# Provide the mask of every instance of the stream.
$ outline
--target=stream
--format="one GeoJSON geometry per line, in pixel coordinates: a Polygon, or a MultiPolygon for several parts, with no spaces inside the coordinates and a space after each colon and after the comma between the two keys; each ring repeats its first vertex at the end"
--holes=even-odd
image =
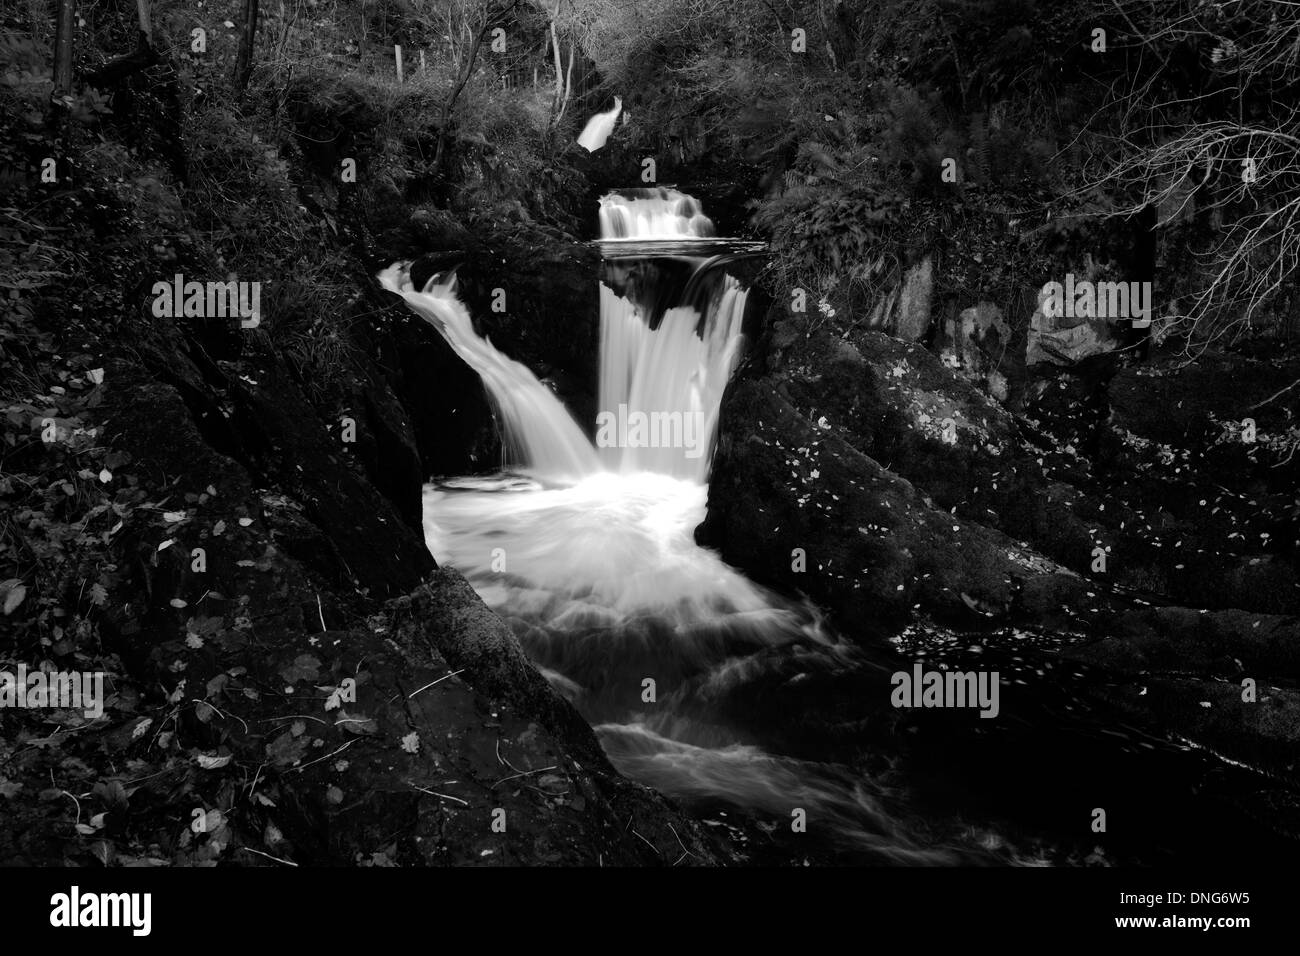
{"type": "Polygon", "coordinates": [[[510,464],[498,473],[444,479],[426,486],[425,539],[436,560],[459,570],[513,631],[541,672],[588,720],[618,771],[677,800],[706,825],[722,831],[749,862],[780,864],[820,863],[1082,865],[1233,860],[1269,837],[1230,796],[1250,787],[1247,773],[1179,741],[1126,724],[1090,694],[1108,679],[1058,655],[1080,636],[1002,629],[962,634],[919,624],[875,644],[847,640],[808,602],[760,587],[693,540],[702,519],[723,391],[743,352],[747,290],[734,267],[753,249],[717,236],[697,202],[670,189],[614,193],[601,201],[601,355],[597,423],[579,423],[545,384],[478,334],[447,273],[414,290],[404,263],[380,275],[479,374],[495,410],[510,464]],[[895,707],[890,677],[920,662],[929,668],[996,671],[1000,705],[993,720],[972,709],[895,707]],[[1104,807],[1110,824],[1103,838],[1091,831],[1094,809],[1104,807]]]}

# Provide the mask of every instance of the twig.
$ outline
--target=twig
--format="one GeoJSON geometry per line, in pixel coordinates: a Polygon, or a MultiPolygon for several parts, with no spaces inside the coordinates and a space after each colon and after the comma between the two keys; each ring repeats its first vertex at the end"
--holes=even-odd
{"type": "Polygon", "coordinates": [[[270,718],[263,718],[257,722],[289,721],[296,719],[309,719],[326,725],[328,722],[312,715],[300,714],[302,715],[282,715],[270,718]]]}
{"type": "Polygon", "coordinates": [[[204,700],[193,698],[191,702],[205,704],[220,716],[224,720],[228,720],[232,716],[234,719],[239,721],[244,728],[245,733],[249,734],[249,728],[245,721],[237,715],[232,715],[228,716],[215,706],[204,700]]]}
{"type": "Polygon", "coordinates": [[[500,737],[498,737],[496,741],[495,748],[496,756],[500,764],[501,764],[516,772],[516,774],[521,773],[518,769],[500,755],[500,737]]]}
{"type": "Polygon", "coordinates": [[[355,739],[347,742],[339,748],[331,753],[323,756],[299,767],[294,768],[290,768],[289,772],[300,772],[315,764],[328,759],[338,754],[357,741],[355,739]]]}
{"type": "Polygon", "coordinates": [[[655,846],[637,831],[633,828],[631,828],[631,832],[644,842],[648,846],[658,855],[662,857],[662,855],[655,846]]]}
{"type": "Polygon", "coordinates": [[[453,800],[467,806],[469,805],[468,801],[452,796],[436,792],[419,786],[410,781],[407,781],[410,786],[419,791],[444,799],[453,800]]]}
{"type": "Polygon", "coordinates": [[[502,779],[491,785],[490,789],[493,789],[500,784],[516,778],[535,774],[557,769],[557,765],[524,772],[519,772],[502,779]]]}
{"type": "Polygon", "coordinates": [[[244,851],[262,856],[282,864],[293,867],[297,867],[298,863],[288,860],[282,859],[249,847],[239,847],[244,851]]]}
{"type": "Polygon", "coordinates": [[[669,822],[667,825],[677,840],[683,851],[683,857],[680,857],[674,864],[675,867],[684,857],[692,854],[688,851],[674,827],[669,822]]]}
{"type": "Polygon", "coordinates": [[[418,689],[408,696],[408,700],[412,698],[423,691],[448,678],[463,672],[465,668],[449,673],[418,689]]]}
{"type": "Polygon", "coordinates": [[[1300,385],[1300,379],[1297,379],[1296,381],[1285,387],[1266,399],[1248,408],[1248,410],[1252,411],[1262,407],[1272,402],[1284,394],[1300,385]]]}

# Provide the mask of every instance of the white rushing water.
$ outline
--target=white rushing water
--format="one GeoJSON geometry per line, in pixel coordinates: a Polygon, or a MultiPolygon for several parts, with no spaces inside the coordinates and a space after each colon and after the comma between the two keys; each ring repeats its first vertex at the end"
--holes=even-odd
{"type": "MultiPolygon", "coordinates": [[[[425,489],[425,530],[428,547],[440,563],[456,568],[508,624],[544,675],[590,719],[614,765],[637,779],[687,801],[721,801],[763,816],[786,817],[799,805],[862,851],[901,862],[938,862],[946,857],[911,840],[881,806],[883,789],[837,765],[767,754],[727,715],[725,702],[797,657],[802,672],[843,672],[849,651],[829,638],[815,609],[786,600],[753,583],[694,541],[694,530],[705,517],[710,460],[725,386],[742,351],[746,291],[734,277],[713,273],[703,258],[683,260],[678,249],[673,262],[694,270],[687,284],[697,305],[660,303],[656,325],[648,303],[667,296],[651,263],[644,280],[622,281],[627,297],[602,284],[599,413],[592,440],[547,386],[476,333],[451,280],[436,277],[422,290],[412,288],[406,263],[384,270],[380,282],[435,328],[481,377],[497,415],[511,467],[503,474],[438,481],[425,489]],[[653,678],[657,696],[645,697],[646,678],[653,678]]],[[[602,238],[676,241],[713,234],[713,225],[689,196],[662,189],[630,191],[601,200],[602,238]]]]}
{"type": "Polygon", "coordinates": [[[667,186],[643,189],[627,190],[621,193],[607,195],[600,200],[599,216],[601,240],[675,240],[712,237],[715,233],[712,221],[705,215],[695,199],[667,186]]]}
{"type": "Polygon", "coordinates": [[[601,285],[601,368],[598,423],[611,426],[597,434],[606,466],[628,475],[643,472],[663,473],[701,483],[706,482],[723,392],[739,357],[746,293],[735,279],[727,275],[706,311],[702,330],[699,314],[690,306],[667,309],[657,329],[652,330],[639,306],[601,285]],[[599,441],[622,436],[614,429],[639,412],[646,422],[646,441],[599,441]]]}
{"type": "MultiPolygon", "coordinates": [[[[790,612],[774,606],[763,591],[694,542],[693,531],[705,515],[708,470],[723,392],[739,356],[747,293],[732,276],[720,277],[702,312],[684,305],[667,309],[655,329],[641,307],[601,285],[601,354],[596,444],[586,435],[557,397],[522,364],[510,359],[474,331],[468,311],[455,294],[454,278],[435,276],[421,291],[412,287],[407,263],[386,268],[379,281],[440,333],[481,378],[494,408],[516,477],[461,479],[429,487],[426,497],[426,537],[433,555],[463,572],[491,607],[561,630],[581,625],[617,626],[652,615],[679,628],[721,623],[731,618],[787,620],[790,612]]],[[[665,229],[663,218],[636,214],[621,218],[639,229],[665,229]]],[[[618,206],[617,197],[605,197],[601,210],[618,206]]],[[[630,199],[623,204],[635,207],[649,200],[630,199]]]]}
{"type": "Polygon", "coordinates": [[[462,358],[480,375],[497,413],[507,450],[512,458],[552,478],[578,478],[600,468],[594,449],[562,403],[522,364],[507,357],[474,331],[469,313],[455,293],[455,274],[440,281],[436,275],[423,290],[414,290],[409,275],[409,262],[391,265],[378,276],[382,287],[401,296],[409,308],[434,327],[462,358]]]}
{"type": "Polygon", "coordinates": [[[615,125],[622,108],[621,98],[616,97],[614,106],[610,110],[595,114],[588,122],[577,140],[578,144],[590,152],[595,152],[604,146],[615,125]]]}

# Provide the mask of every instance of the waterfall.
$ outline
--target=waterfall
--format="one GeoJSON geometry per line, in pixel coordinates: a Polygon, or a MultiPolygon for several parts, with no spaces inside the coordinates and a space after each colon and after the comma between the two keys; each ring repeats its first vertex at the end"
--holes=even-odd
{"type": "MultiPolygon", "coordinates": [[[[476,332],[451,278],[434,277],[422,290],[412,288],[408,264],[395,264],[380,275],[381,284],[437,330],[483,380],[512,460],[509,473],[440,480],[425,487],[425,542],[440,564],[456,568],[510,627],[536,668],[590,721],[609,758],[621,772],[695,806],[738,805],[758,818],[789,819],[790,807],[804,808],[820,833],[872,861],[932,863],[950,860],[948,850],[927,848],[892,816],[889,789],[854,768],[791,752],[786,721],[769,719],[771,709],[800,708],[795,728],[832,682],[851,680],[852,693],[827,695],[829,718],[839,727],[843,700],[888,703],[887,670],[834,640],[814,607],[773,593],[729,566],[693,538],[707,508],[709,464],[724,390],[742,349],[746,290],[724,267],[732,257],[695,201],[672,190],[628,190],[601,200],[602,250],[612,240],[601,273],[598,413],[589,435],[542,382],[476,332]]],[[[791,543],[774,536],[773,547],[786,550],[791,543]]],[[[801,836],[788,859],[805,852],[801,836]]]]}
{"type": "Polygon", "coordinates": [[[724,389],[739,356],[742,324],[747,294],[733,277],[727,275],[704,311],[704,321],[693,307],[673,307],[664,313],[657,329],[652,330],[642,309],[606,286],[601,286],[601,364],[598,443],[606,466],[624,473],[657,472],[705,483],[724,389]],[[637,421],[644,423],[646,440],[614,442],[612,438],[628,438],[618,430],[637,421]]]}
{"type": "Polygon", "coordinates": [[[605,240],[668,240],[713,237],[714,225],[693,198],[666,186],[652,189],[631,189],[605,196],[600,201],[599,216],[601,238],[605,240]]]}
{"type": "Polygon", "coordinates": [[[522,364],[509,358],[475,332],[468,311],[456,295],[454,274],[440,283],[435,275],[420,292],[412,288],[408,263],[397,263],[380,272],[379,279],[384,288],[401,296],[409,308],[430,324],[480,376],[497,413],[507,451],[514,459],[539,474],[551,478],[575,478],[599,470],[600,462],[590,442],[557,397],[522,364]]]}
{"type": "Polygon", "coordinates": [[[615,125],[622,108],[622,100],[615,96],[615,105],[611,110],[594,115],[588,122],[577,140],[578,144],[590,152],[594,152],[604,146],[615,125]]]}
{"type": "MultiPolygon", "coordinates": [[[[701,303],[664,305],[664,292],[652,271],[642,288],[620,295],[603,282],[600,291],[601,349],[598,414],[593,444],[560,401],[526,366],[504,355],[475,331],[468,311],[455,293],[455,277],[433,277],[422,290],[413,289],[407,263],[395,263],[378,276],[383,287],[401,296],[409,308],[432,325],[481,378],[495,410],[508,456],[526,472],[546,480],[575,480],[605,470],[623,474],[656,473],[702,484],[706,483],[723,391],[739,357],[747,292],[734,277],[712,269],[715,259],[677,256],[692,269],[684,289],[695,291],[701,303]]],[[[691,197],[663,188],[605,196],[599,205],[603,239],[618,236],[643,240],[657,235],[672,240],[713,234],[713,225],[691,197]]]]}

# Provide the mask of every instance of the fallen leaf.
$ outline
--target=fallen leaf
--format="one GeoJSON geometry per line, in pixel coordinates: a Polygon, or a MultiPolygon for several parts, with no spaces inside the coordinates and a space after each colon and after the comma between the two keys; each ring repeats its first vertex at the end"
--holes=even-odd
{"type": "Polygon", "coordinates": [[[315,657],[309,654],[304,654],[296,657],[293,663],[282,668],[278,673],[291,685],[299,680],[316,680],[319,676],[320,661],[315,657]]]}
{"type": "Polygon", "coordinates": [[[288,767],[301,760],[307,749],[307,740],[303,738],[294,738],[292,734],[286,731],[266,746],[266,755],[276,767],[288,767]]]}
{"type": "Polygon", "coordinates": [[[18,579],[9,579],[0,583],[0,592],[3,596],[3,614],[8,617],[22,603],[26,596],[28,588],[18,579]]]}

